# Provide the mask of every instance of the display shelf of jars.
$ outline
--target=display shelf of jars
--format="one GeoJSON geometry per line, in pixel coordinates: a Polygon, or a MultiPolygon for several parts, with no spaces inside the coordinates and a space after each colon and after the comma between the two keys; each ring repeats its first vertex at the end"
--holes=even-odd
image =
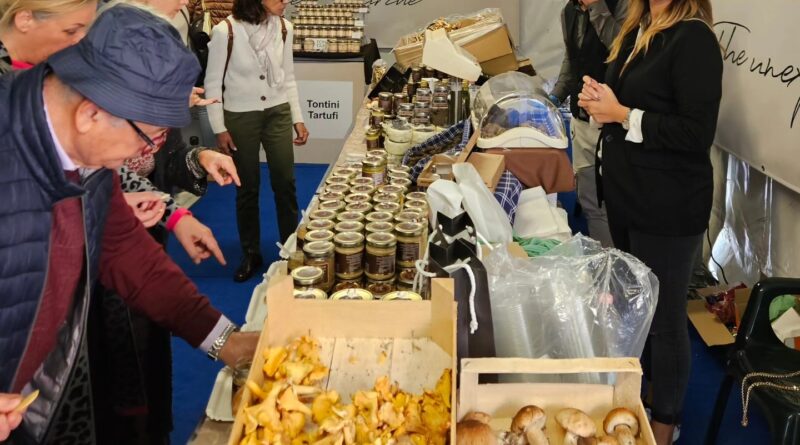
{"type": "Polygon", "coordinates": [[[303,0],[294,12],[292,19],[294,30],[293,51],[296,57],[325,58],[334,58],[338,59],[359,57],[365,38],[364,32],[366,16],[370,9],[361,1],[344,0],[326,4],[313,0],[303,0]]]}

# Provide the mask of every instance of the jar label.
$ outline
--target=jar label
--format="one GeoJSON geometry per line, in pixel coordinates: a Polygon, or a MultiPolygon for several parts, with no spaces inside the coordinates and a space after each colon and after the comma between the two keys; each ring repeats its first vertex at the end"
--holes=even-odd
{"type": "Polygon", "coordinates": [[[367,274],[371,276],[385,277],[393,277],[395,273],[395,257],[391,255],[389,256],[380,256],[367,254],[366,258],[367,274]]]}
{"type": "Polygon", "coordinates": [[[385,173],[386,172],[383,171],[379,172],[365,172],[364,171],[363,176],[369,178],[373,180],[373,183],[376,187],[383,184],[385,181],[385,173]]]}
{"type": "Polygon", "coordinates": [[[334,268],[334,257],[332,254],[329,259],[319,260],[315,259],[310,261],[305,261],[305,266],[314,266],[320,268],[323,272],[323,279],[319,286],[322,290],[329,291],[332,287],[335,281],[334,268]]]}
{"type": "Polygon", "coordinates": [[[363,260],[364,252],[362,248],[358,253],[344,254],[337,252],[335,256],[336,274],[339,275],[350,276],[356,274],[360,275],[360,272],[363,272],[363,260]]]}
{"type": "Polygon", "coordinates": [[[417,242],[411,243],[407,243],[398,241],[397,246],[397,261],[401,263],[412,264],[418,260],[420,256],[420,244],[417,242]]]}

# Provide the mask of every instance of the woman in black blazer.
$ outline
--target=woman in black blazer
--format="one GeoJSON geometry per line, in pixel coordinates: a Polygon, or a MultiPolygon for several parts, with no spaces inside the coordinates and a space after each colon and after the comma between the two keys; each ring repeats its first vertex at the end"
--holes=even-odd
{"type": "Polygon", "coordinates": [[[709,0],[632,0],[626,21],[612,48],[605,83],[587,77],[578,103],[603,127],[598,145],[601,197],[607,206],[610,227],[615,246],[636,256],[651,268],[660,281],[659,300],[642,361],[652,389],[652,424],[658,445],[672,443],[673,428],[679,421],[689,376],[690,350],[686,317],[686,301],[693,260],[702,247],[702,240],[709,221],[713,190],[712,168],[709,153],[714,138],[721,96],[722,68],[721,51],[712,27],[712,12],[709,0]]]}

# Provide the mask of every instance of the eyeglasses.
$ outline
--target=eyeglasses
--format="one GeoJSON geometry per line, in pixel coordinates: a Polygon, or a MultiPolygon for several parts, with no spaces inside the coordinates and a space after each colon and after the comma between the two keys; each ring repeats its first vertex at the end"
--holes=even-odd
{"type": "MultiPolygon", "coordinates": [[[[132,120],[126,119],[127,122],[133,129],[142,140],[146,143],[149,148],[145,154],[153,153],[159,149],[159,145],[152,139],[139,127],[135,124],[132,120]]],[[[168,132],[165,129],[156,139],[160,143],[162,138],[168,132]]]]}

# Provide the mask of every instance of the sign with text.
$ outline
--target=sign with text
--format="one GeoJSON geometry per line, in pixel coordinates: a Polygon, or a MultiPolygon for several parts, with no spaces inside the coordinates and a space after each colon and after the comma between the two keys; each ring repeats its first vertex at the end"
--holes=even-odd
{"type": "Polygon", "coordinates": [[[345,139],[349,132],[353,123],[353,82],[343,81],[305,81],[297,80],[301,108],[306,125],[313,139],[345,139]]]}
{"type": "Polygon", "coordinates": [[[715,32],[721,45],[724,61],[723,94],[715,142],[721,147],[782,184],[800,192],[800,162],[796,162],[800,154],[800,54],[797,50],[797,36],[792,31],[800,14],[800,3],[796,0],[775,0],[755,3],[749,0],[715,0],[714,5],[715,32]]]}

